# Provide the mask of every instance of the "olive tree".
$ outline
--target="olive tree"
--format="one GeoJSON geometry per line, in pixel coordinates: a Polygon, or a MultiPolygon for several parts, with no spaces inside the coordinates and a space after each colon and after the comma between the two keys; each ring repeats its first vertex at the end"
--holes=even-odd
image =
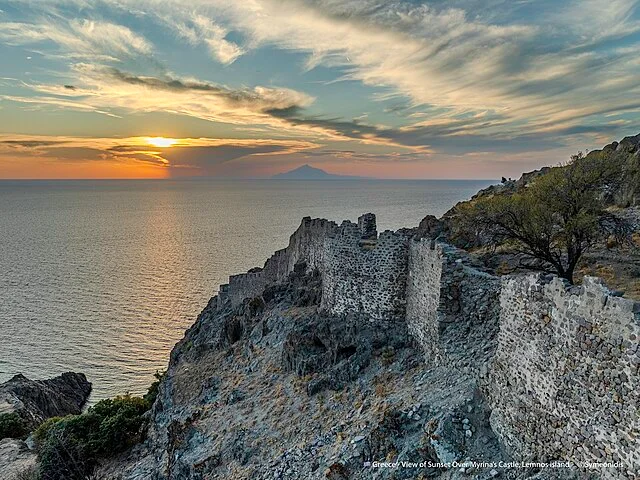
{"type": "Polygon", "coordinates": [[[495,245],[502,245],[535,261],[538,268],[553,272],[573,283],[575,270],[582,255],[605,237],[612,234],[619,238],[628,235],[627,224],[606,209],[606,199],[610,191],[614,191],[622,180],[622,171],[601,156],[589,159],[580,153],[574,156],[568,164],[554,168],[528,185],[509,195],[495,195],[479,199],[465,208],[466,224],[495,245]]]}

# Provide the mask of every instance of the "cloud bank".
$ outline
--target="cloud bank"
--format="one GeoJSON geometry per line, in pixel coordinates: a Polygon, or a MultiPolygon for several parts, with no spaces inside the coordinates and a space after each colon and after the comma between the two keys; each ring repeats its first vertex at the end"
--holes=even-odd
{"type": "Polygon", "coordinates": [[[349,161],[428,162],[453,156],[513,155],[514,161],[522,154],[550,150],[567,152],[637,132],[640,108],[640,69],[640,13],[637,0],[583,0],[557,1],[455,0],[448,2],[397,0],[253,0],[239,3],[222,0],[123,0],[116,2],[79,0],[13,1],[22,16],[0,16],[0,40],[9,46],[27,47],[64,63],[57,75],[63,82],[33,77],[9,82],[11,92],[0,90],[0,99],[23,105],[98,113],[116,118],[134,114],[166,113],[227,125],[254,138],[287,138],[322,144],[327,157],[349,161]],[[270,55],[283,71],[297,70],[296,79],[247,67],[250,61],[263,65],[261,55],[270,55]],[[359,92],[336,107],[325,87],[359,92]],[[190,62],[177,63],[172,49],[184,49],[190,62]],[[361,103],[358,114],[331,113],[331,109],[356,111],[361,103]]]}
{"type": "MultiPolygon", "coordinates": [[[[0,164],[26,162],[35,159],[44,164],[53,162],[70,164],[79,163],[105,163],[124,171],[142,166],[146,167],[145,172],[149,173],[149,168],[153,169],[156,177],[212,176],[221,173],[228,174],[225,164],[234,160],[261,155],[285,155],[298,154],[306,150],[313,149],[319,145],[303,141],[255,140],[197,138],[187,138],[177,139],[171,148],[156,147],[151,143],[152,139],[141,137],[119,138],[101,138],[61,137],[0,135],[0,164]]],[[[252,175],[251,170],[244,174],[252,175]]]]}

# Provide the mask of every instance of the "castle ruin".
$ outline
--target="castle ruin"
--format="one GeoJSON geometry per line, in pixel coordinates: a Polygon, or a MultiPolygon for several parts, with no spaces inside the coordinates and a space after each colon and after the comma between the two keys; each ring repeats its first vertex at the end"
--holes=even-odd
{"type": "Polygon", "coordinates": [[[321,310],[334,315],[358,314],[379,320],[406,321],[408,329],[422,349],[427,365],[460,369],[475,378],[492,411],[490,424],[511,456],[522,461],[570,461],[579,466],[585,462],[618,462],[623,468],[604,470],[603,478],[633,478],[640,461],[640,348],[640,303],[612,295],[598,279],[586,277],[582,286],[570,286],[557,277],[537,274],[497,277],[483,270],[466,253],[448,245],[425,239],[414,239],[405,231],[378,233],[374,214],[365,214],[355,223],[346,221],[339,225],[331,221],[306,217],[291,238],[288,247],[275,253],[262,267],[230,278],[229,283],[220,287],[218,303],[239,304],[243,299],[259,295],[267,284],[284,281],[297,264],[304,263],[307,269],[320,271],[322,282],[321,310]]]}

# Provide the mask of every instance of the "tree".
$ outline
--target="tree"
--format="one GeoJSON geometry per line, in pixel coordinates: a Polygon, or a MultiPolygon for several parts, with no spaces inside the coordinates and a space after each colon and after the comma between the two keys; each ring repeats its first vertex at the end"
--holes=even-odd
{"type": "Polygon", "coordinates": [[[604,156],[586,157],[580,153],[572,158],[567,165],[556,167],[513,194],[486,197],[466,206],[463,214],[467,228],[473,228],[476,234],[486,237],[492,245],[503,245],[537,262],[536,266],[542,270],[551,271],[573,283],[575,270],[581,257],[605,236],[614,235],[619,238],[628,236],[629,230],[625,222],[606,210],[606,199],[610,192],[615,191],[623,180],[623,173],[615,163],[606,161],[604,156]]]}

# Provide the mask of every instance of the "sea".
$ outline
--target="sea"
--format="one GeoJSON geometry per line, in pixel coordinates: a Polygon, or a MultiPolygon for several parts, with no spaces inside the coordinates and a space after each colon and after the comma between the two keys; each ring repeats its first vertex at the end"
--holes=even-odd
{"type": "Polygon", "coordinates": [[[19,373],[33,379],[45,379],[67,371],[83,372],[93,384],[92,402],[123,393],[142,394],[147,390],[156,371],[165,371],[170,351],[228,276],[262,264],[275,250],[287,246],[289,237],[304,216],[355,220],[366,211],[377,214],[378,231],[416,226],[425,215],[441,215],[459,201],[466,199],[495,181],[434,180],[412,181],[360,180],[301,181],[297,180],[188,180],[22,181],[0,181],[0,383],[19,373]]]}

